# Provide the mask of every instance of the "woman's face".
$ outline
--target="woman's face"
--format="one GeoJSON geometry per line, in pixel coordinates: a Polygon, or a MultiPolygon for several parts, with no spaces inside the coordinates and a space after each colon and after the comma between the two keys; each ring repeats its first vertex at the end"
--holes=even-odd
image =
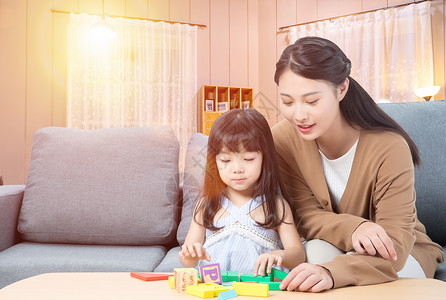
{"type": "Polygon", "coordinates": [[[290,70],[286,70],[279,78],[280,106],[281,112],[290,123],[294,125],[303,138],[307,140],[314,140],[327,134],[332,130],[336,130],[336,127],[341,124],[341,114],[339,108],[339,102],[345,95],[348,85],[348,80],[338,87],[335,87],[327,82],[322,80],[314,80],[303,77],[294,73],[290,70]]]}

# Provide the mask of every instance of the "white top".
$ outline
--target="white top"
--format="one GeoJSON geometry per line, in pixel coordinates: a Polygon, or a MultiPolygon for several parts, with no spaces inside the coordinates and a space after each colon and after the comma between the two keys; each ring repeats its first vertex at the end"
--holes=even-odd
{"type": "Polygon", "coordinates": [[[332,160],[328,159],[319,149],[319,151],[321,158],[323,170],[332,201],[334,206],[338,205],[341,199],[346,187],[351,170],[357,146],[359,140],[357,140],[347,153],[340,157],[336,159],[332,160]]]}
{"type": "Polygon", "coordinates": [[[279,236],[275,230],[261,227],[249,216],[250,212],[259,206],[266,200],[261,196],[251,199],[240,208],[236,207],[227,197],[222,197],[221,202],[221,206],[230,214],[214,223],[215,227],[221,227],[221,230],[213,231],[206,229],[206,240],[203,246],[205,250],[209,253],[212,261],[200,260],[198,266],[210,264],[219,263],[221,270],[230,271],[238,271],[239,273],[252,274],[256,260],[260,254],[270,252],[281,248],[279,236]]]}

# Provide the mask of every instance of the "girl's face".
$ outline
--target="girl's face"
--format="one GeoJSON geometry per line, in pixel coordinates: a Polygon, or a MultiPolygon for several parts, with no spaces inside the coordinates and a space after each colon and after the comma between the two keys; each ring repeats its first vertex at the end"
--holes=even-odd
{"type": "Polygon", "coordinates": [[[341,116],[339,108],[339,103],[345,95],[348,85],[348,80],[337,88],[323,80],[314,80],[303,77],[294,73],[290,70],[286,70],[279,78],[280,105],[280,109],[282,113],[289,122],[294,125],[303,138],[307,140],[313,140],[328,134],[330,134],[330,130],[336,130],[337,124],[341,124],[341,116]]]}
{"type": "Polygon", "coordinates": [[[263,157],[261,152],[248,152],[243,149],[239,152],[231,152],[224,148],[216,157],[216,161],[220,177],[230,191],[227,192],[235,191],[247,195],[251,195],[260,176],[262,168],[262,163],[263,157]]]}

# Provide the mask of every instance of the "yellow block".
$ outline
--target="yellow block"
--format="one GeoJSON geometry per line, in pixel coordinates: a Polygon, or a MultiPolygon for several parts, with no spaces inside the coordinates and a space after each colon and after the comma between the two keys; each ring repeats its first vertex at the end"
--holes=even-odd
{"type": "Polygon", "coordinates": [[[209,298],[216,297],[222,292],[230,289],[232,288],[223,286],[213,283],[206,283],[202,284],[199,284],[196,286],[191,285],[186,287],[186,293],[194,295],[203,298],[209,298]]]}
{"type": "Polygon", "coordinates": [[[171,289],[174,289],[175,285],[174,276],[169,276],[168,278],[168,282],[171,289]]]}
{"type": "Polygon", "coordinates": [[[233,287],[238,295],[241,296],[253,296],[268,297],[269,295],[269,285],[267,284],[252,283],[242,282],[234,282],[233,287]]]}

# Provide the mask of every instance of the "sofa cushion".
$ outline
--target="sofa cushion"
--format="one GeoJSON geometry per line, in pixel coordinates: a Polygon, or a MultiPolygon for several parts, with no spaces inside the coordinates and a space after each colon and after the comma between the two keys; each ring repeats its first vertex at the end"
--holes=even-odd
{"type": "Polygon", "coordinates": [[[55,244],[44,244],[24,242],[16,245],[0,253],[0,288],[18,280],[44,273],[57,272],[152,272],[155,268],[162,260],[166,253],[166,249],[161,246],[127,246],[79,245],[55,244]]]}
{"type": "Polygon", "coordinates": [[[155,268],[154,272],[171,272],[176,268],[183,268],[183,267],[180,262],[178,254],[182,247],[178,246],[177,247],[171,248],[167,253],[159,265],[155,268]]]}
{"type": "Polygon", "coordinates": [[[403,127],[419,148],[421,159],[421,167],[415,169],[415,179],[416,201],[417,212],[419,219],[426,227],[427,233],[432,240],[442,245],[446,245],[446,232],[443,225],[446,224],[446,186],[445,182],[446,174],[445,164],[446,158],[446,100],[439,100],[427,102],[390,103],[380,104],[381,108],[403,127]]]}
{"type": "Polygon", "coordinates": [[[186,153],[183,186],[183,201],[180,226],[179,224],[177,235],[177,240],[180,245],[184,243],[190,224],[194,208],[200,196],[200,191],[203,185],[206,164],[208,136],[200,133],[196,133],[191,137],[187,146],[186,153]]]}
{"type": "Polygon", "coordinates": [[[137,245],[152,245],[170,242],[175,236],[178,219],[178,162],[179,142],[169,126],[88,130],[61,128],[44,128],[35,132],[30,165],[18,227],[23,239],[27,241],[50,243],[104,244],[137,245]]]}

